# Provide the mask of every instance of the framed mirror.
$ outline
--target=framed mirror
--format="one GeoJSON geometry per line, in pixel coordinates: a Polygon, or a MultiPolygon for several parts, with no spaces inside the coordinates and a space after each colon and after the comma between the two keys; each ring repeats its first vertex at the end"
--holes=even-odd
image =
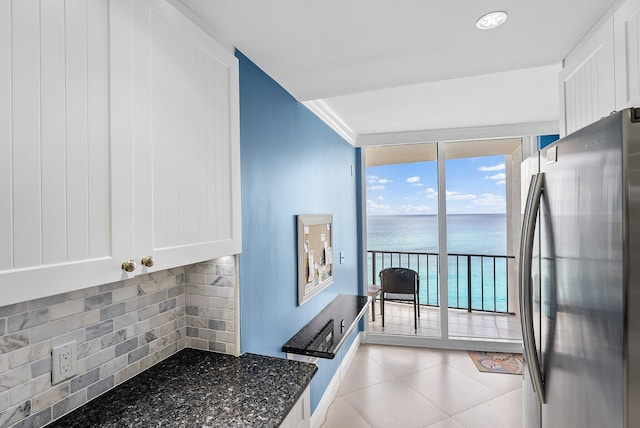
{"type": "Polygon", "coordinates": [[[303,304],[328,286],[333,282],[333,262],[332,215],[297,215],[297,244],[298,266],[298,306],[303,304]]]}

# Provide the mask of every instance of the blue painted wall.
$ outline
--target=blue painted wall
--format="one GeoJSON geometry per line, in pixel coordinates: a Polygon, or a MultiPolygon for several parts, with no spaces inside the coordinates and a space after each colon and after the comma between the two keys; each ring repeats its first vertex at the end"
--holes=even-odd
{"type": "Polygon", "coordinates": [[[559,135],[555,134],[551,134],[553,135],[547,135],[537,136],[538,149],[541,149],[554,142],[559,139],[559,135]]]}
{"type": "MultiPolygon", "coordinates": [[[[339,293],[358,294],[358,238],[356,183],[356,149],[338,135],[241,53],[237,51],[240,76],[240,112],[243,250],[240,256],[240,289],[241,351],[284,357],[280,347],[339,293]],[[302,306],[297,305],[296,214],[333,214],[334,283],[302,306]],[[346,255],[344,264],[338,264],[340,250],[346,255]]],[[[342,353],[333,360],[318,360],[319,370],[311,383],[311,406],[314,410],[341,361],[342,353]]]]}

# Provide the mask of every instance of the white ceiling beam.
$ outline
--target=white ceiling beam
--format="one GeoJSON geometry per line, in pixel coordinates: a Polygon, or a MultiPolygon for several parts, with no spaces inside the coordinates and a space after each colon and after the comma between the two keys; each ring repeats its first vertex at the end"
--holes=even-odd
{"type": "Polygon", "coordinates": [[[559,130],[559,125],[558,121],[543,121],[537,122],[510,124],[490,126],[473,127],[450,129],[442,129],[402,132],[359,135],[356,142],[356,147],[360,147],[414,143],[420,143],[444,141],[464,141],[486,139],[506,138],[543,135],[558,134],[559,130]]]}

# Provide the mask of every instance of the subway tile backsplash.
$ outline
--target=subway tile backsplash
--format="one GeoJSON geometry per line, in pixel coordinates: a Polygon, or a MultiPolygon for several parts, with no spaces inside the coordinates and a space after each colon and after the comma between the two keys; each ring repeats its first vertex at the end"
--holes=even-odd
{"type": "Polygon", "coordinates": [[[185,347],[191,347],[236,355],[239,349],[236,337],[237,273],[234,256],[144,275],[127,280],[6,306],[0,308],[0,428],[41,427],[71,411],[185,347]],[[77,375],[56,385],[51,384],[51,348],[76,340],[77,344],[77,375]]]}
{"type": "Polygon", "coordinates": [[[207,350],[235,355],[238,351],[238,346],[235,339],[237,318],[236,307],[236,271],[234,258],[228,257],[209,262],[201,263],[186,268],[185,303],[187,347],[207,350]]]}

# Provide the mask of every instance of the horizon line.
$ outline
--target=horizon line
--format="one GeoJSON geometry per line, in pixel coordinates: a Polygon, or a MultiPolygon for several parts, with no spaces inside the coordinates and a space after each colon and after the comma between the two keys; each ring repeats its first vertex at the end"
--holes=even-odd
{"type": "MultiPolygon", "coordinates": [[[[367,217],[376,216],[436,216],[439,214],[425,214],[419,213],[411,214],[404,213],[406,214],[367,214],[367,217]]],[[[453,215],[506,215],[506,211],[505,213],[449,213],[445,214],[448,216],[453,215]]]]}

